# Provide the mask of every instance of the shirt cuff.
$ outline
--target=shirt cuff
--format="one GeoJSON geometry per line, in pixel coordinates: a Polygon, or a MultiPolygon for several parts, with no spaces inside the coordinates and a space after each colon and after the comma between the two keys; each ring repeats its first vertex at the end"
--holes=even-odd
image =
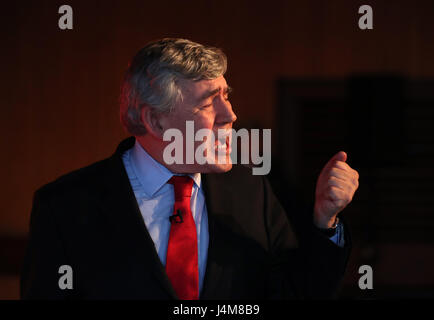
{"type": "Polygon", "coordinates": [[[336,232],[335,235],[329,238],[330,240],[340,247],[344,247],[345,243],[344,238],[344,228],[342,223],[340,222],[339,222],[336,228],[336,232]]]}

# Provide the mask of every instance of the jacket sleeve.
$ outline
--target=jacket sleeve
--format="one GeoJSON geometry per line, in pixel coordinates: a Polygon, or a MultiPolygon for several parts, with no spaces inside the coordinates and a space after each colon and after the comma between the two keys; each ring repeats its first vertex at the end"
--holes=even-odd
{"type": "Polygon", "coordinates": [[[265,207],[264,211],[270,252],[270,268],[268,284],[268,298],[326,299],[334,297],[336,293],[345,271],[350,252],[351,244],[348,228],[344,226],[345,245],[341,248],[315,228],[313,221],[313,206],[303,209],[290,206],[287,214],[275,196],[267,179],[264,178],[265,207]],[[296,241],[297,246],[293,248],[296,241]]]}
{"type": "Polygon", "coordinates": [[[21,273],[20,293],[21,299],[63,299],[68,298],[70,290],[67,289],[61,290],[59,286],[59,280],[63,274],[59,273],[59,268],[63,265],[69,265],[65,256],[60,235],[57,228],[55,218],[49,204],[49,198],[45,197],[45,193],[40,189],[34,193],[33,204],[30,221],[30,227],[27,248],[21,273]]]}

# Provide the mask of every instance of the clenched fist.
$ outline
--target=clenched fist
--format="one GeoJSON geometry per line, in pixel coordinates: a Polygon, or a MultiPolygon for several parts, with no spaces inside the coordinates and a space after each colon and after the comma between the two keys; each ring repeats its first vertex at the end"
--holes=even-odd
{"type": "Polygon", "coordinates": [[[353,169],[346,163],[347,155],[344,151],[340,151],[329,160],[322,170],[320,174],[317,182],[315,194],[314,217],[314,223],[317,228],[331,228],[338,213],[346,207],[351,202],[355,192],[359,185],[359,175],[357,171],[353,169]]]}

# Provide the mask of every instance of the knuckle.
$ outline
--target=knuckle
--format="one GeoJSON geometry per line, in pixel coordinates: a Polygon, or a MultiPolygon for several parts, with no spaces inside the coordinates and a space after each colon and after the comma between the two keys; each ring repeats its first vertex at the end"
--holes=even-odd
{"type": "Polygon", "coordinates": [[[339,164],[341,167],[346,169],[349,168],[348,164],[346,162],[340,161],[339,160],[339,164]]]}
{"type": "Polygon", "coordinates": [[[344,200],[340,199],[337,199],[339,200],[335,200],[337,201],[335,202],[338,207],[341,208],[345,206],[345,204],[344,200]]]}
{"type": "Polygon", "coordinates": [[[358,188],[359,186],[359,182],[360,181],[356,180],[354,182],[355,187],[358,188]]]}
{"type": "Polygon", "coordinates": [[[336,188],[333,186],[329,186],[328,193],[331,197],[336,197],[336,188]]]}
{"type": "Polygon", "coordinates": [[[358,180],[359,178],[359,173],[355,170],[353,170],[354,172],[355,179],[358,180]]]}

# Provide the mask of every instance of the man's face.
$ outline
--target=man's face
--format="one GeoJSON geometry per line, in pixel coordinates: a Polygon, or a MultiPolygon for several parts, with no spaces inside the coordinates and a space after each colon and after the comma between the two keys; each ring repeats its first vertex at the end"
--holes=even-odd
{"type": "MultiPolygon", "coordinates": [[[[201,129],[209,129],[214,133],[215,141],[207,141],[212,144],[215,152],[215,164],[206,163],[202,165],[197,163],[195,158],[194,164],[183,165],[175,164],[167,167],[175,172],[191,173],[202,172],[224,172],[229,171],[232,167],[230,159],[230,137],[224,137],[219,142],[218,137],[219,128],[230,132],[233,123],[237,118],[232,109],[228,96],[230,90],[224,77],[220,75],[217,79],[196,81],[188,80],[181,80],[179,84],[183,95],[183,100],[177,104],[172,112],[165,115],[161,115],[160,122],[164,130],[172,128],[178,129],[183,133],[184,139],[184,164],[186,157],[185,153],[186,149],[185,140],[187,136],[186,131],[186,121],[194,121],[194,133],[201,129]],[[226,161],[220,161],[223,157],[226,161]]],[[[194,150],[204,142],[202,140],[194,143],[194,150]]]]}

